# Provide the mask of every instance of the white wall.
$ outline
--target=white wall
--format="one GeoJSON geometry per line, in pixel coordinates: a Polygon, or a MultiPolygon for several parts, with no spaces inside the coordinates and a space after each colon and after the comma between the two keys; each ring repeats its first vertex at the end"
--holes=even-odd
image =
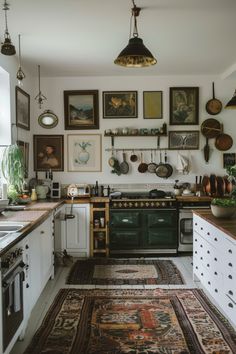
{"type": "MultiPolygon", "coordinates": [[[[168,124],[168,130],[193,130],[200,129],[200,126],[169,126],[169,87],[180,86],[199,86],[199,123],[208,118],[215,118],[224,124],[224,132],[230,134],[234,140],[234,144],[228,152],[235,152],[236,133],[235,126],[236,119],[234,110],[223,110],[218,116],[209,116],[205,110],[205,104],[212,96],[212,81],[215,81],[215,90],[216,96],[225,105],[232,96],[236,86],[233,80],[222,80],[218,77],[204,76],[183,76],[175,77],[171,76],[161,77],[98,77],[56,78],[43,78],[41,86],[42,92],[48,98],[40,112],[40,110],[36,108],[32,117],[31,125],[33,134],[64,134],[65,155],[64,156],[64,172],[54,172],[54,179],[64,183],[70,183],[74,182],[79,183],[94,183],[96,179],[101,183],[154,183],[173,182],[177,179],[194,183],[195,179],[194,175],[200,175],[213,173],[224,176],[225,172],[223,168],[223,153],[215,149],[214,144],[214,139],[209,141],[211,149],[210,159],[208,164],[205,163],[203,156],[203,148],[205,144],[205,139],[200,133],[200,149],[190,151],[192,159],[192,172],[187,176],[178,175],[175,170],[173,175],[167,180],[159,179],[156,175],[147,173],[143,174],[138,173],[137,169],[138,163],[130,163],[130,174],[119,176],[111,174],[111,169],[107,162],[111,154],[104,150],[112,145],[109,137],[103,137],[104,129],[120,127],[130,127],[145,128],[160,127],[164,121],[168,124]],[[64,130],[64,115],[63,90],[91,90],[94,89],[99,89],[99,102],[100,130],[64,130]],[[67,134],[102,134],[102,172],[68,172],[67,163],[67,134]],[[102,106],[102,91],[114,91],[117,90],[138,90],[138,119],[103,119],[102,106]],[[163,91],[163,119],[157,120],[151,120],[143,119],[143,108],[142,99],[143,91],[149,91],[152,90],[159,90],[163,91]],[[41,128],[37,122],[37,116],[45,109],[51,109],[59,116],[59,122],[58,126],[50,130],[41,128]]],[[[156,138],[146,138],[141,137],[127,138],[123,137],[115,139],[115,147],[148,147],[152,148],[156,147],[156,138]]],[[[170,163],[176,166],[177,155],[177,151],[169,151],[168,154],[170,163]]],[[[161,146],[164,147],[168,146],[168,138],[164,136],[161,140],[161,146]]],[[[145,154],[145,162],[150,162],[150,153],[145,154]]],[[[37,88],[35,88],[35,96],[37,92],[37,88]]],[[[40,177],[44,177],[43,172],[40,177]]]]}

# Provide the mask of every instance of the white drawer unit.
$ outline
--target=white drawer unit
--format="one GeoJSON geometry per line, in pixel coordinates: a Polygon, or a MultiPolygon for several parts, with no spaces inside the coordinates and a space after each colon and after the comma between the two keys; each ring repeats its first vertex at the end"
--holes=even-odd
{"type": "Polygon", "coordinates": [[[221,230],[197,215],[194,214],[193,221],[194,228],[193,247],[193,274],[198,278],[202,285],[214,299],[222,311],[229,319],[232,324],[236,327],[236,240],[232,238],[221,230]]]}

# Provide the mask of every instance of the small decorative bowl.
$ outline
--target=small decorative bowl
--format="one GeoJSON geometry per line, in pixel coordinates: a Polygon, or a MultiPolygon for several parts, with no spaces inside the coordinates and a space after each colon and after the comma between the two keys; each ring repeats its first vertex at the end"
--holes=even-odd
{"type": "Polygon", "coordinates": [[[16,200],[17,204],[21,204],[21,205],[30,203],[31,202],[31,198],[30,197],[26,198],[24,198],[18,197],[16,200]]]}

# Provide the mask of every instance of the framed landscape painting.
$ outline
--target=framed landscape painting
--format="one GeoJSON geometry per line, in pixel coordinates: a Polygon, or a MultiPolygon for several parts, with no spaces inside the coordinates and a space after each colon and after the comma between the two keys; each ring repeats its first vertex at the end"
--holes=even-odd
{"type": "Polygon", "coordinates": [[[199,87],[170,87],[170,125],[198,125],[199,119],[199,87]]]}
{"type": "Polygon", "coordinates": [[[53,171],[64,171],[64,135],[33,135],[34,149],[34,171],[47,171],[51,169],[53,171]]]}
{"type": "Polygon", "coordinates": [[[75,171],[84,172],[97,172],[101,171],[102,160],[101,155],[101,134],[69,134],[67,138],[68,139],[67,143],[68,161],[68,171],[77,172],[75,171]]]}
{"type": "Polygon", "coordinates": [[[137,118],[137,91],[105,91],[107,92],[103,92],[103,118],[137,118]]]}
{"type": "Polygon", "coordinates": [[[143,94],[143,118],[146,119],[159,119],[163,118],[162,115],[162,91],[144,91],[143,94]]]}
{"type": "Polygon", "coordinates": [[[16,98],[16,126],[26,130],[30,130],[30,95],[17,86],[16,86],[15,90],[16,98]]]}
{"type": "Polygon", "coordinates": [[[99,129],[99,111],[98,94],[98,90],[75,90],[71,91],[64,91],[64,100],[65,130],[76,130],[99,129]]]}
{"type": "Polygon", "coordinates": [[[195,150],[199,149],[199,131],[169,131],[169,149],[174,150],[195,150]]]}

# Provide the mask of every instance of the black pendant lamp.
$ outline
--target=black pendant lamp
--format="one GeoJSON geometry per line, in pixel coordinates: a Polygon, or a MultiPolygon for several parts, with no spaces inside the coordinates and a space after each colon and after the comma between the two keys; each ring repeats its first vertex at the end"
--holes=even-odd
{"type": "Polygon", "coordinates": [[[137,7],[133,0],[132,0],[133,4],[131,20],[134,19],[133,37],[129,39],[129,43],[121,52],[115,60],[114,63],[121,66],[134,68],[143,67],[147,67],[152,65],[156,65],[157,61],[152,54],[146,47],[143,43],[143,41],[138,35],[137,22],[137,18],[142,8],[137,7]]]}
{"type": "Polygon", "coordinates": [[[3,9],[5,12],[5,26],[4,41],[1,46],[1,53],[8,56],[15,55],[16,53],[15,46],[12,44],[9,32],[8,31],[7,16],[7,12],[9,9],[9,2],[8,4],[6,0],[4,2],[3,9]]]}
{"type": "Polygon", "coordinates": [[[40,65],[38,65],[38,77],[39,87],[39,91],[36,97],[35,96],[35,100],[36,100],[38,104],[40,109],[42,108],[43,101],[48,99],[42,94],[40,84],[40,65]]]}
{"type": "Polygon", "coordinates": [[[22,69],[21,64],[21,46],[20,39],[21,37],[19,33],[18,37],[19,45],[19,67],[17,72],[16,77],[18,81],[18,85],[21,86],[24,84],[22,82],[23,80],[26,76],[22,69]]]}
{"type": "Polygon", "coordinates": [[[232,98],[230,100],[226,105],[225,108],[228,109],[236,109],[236,89],[232,98]]]}

